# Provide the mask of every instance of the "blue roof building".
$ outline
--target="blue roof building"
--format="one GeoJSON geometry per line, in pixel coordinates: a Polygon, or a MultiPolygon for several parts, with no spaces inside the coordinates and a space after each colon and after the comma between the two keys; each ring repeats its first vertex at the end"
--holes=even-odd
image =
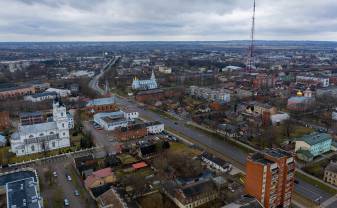
{"type": "Polygon", "coordinates": [[[332,138],[330,134],[325,133],[313,132],[313,133],[303,136],[299,138],[296,138],[295,151],[296,152],[299,159],[306,161],[312,161],[314,157],[318,156],[327,152],[331,150],[332,138]]]}
{"type": "Polygon", "coordinates": [[[6,140],[5,136],[4,136],[0,134],[0,147],[5,146],[7,141],[6,140]]]}

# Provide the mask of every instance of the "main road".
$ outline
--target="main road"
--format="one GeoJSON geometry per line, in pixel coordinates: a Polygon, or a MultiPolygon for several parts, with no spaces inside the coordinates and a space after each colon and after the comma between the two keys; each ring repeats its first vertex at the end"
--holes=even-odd
{"type": "MultiPolygon", "coordinates": [[[[139,106],[139,105],[132,100],[117,96],[116,97],[116,103],[120,105],[125,106],[139,112],[140,116],[154,121],[158,121],[162,123],[167,127],[181,133],[186,136],[190,138],[195,142],[205,146],[221,154],[236,166],[243,171],[245,171],[245,165],[247,156],[247,152],[225,141],[220,139],[213,136],[189,127],[185,125],[187,121],[181,120],[173,120],[162,116],[158,114],[139,106]]],[[[295,184],[295,192],[300,195],[314,202],[316,202],[319,198],[322,203],[323,202],[333,196],[331,194],[326,192],[311,184],[299,179],[297,179],[299,183],[295,184]]],[[[104,69],[100,74],[93,78],[93,81],[90,85],[91,88],[102,94],[103,90],[99,88],[98,83],[98,78],[104,74],[104,69]]]]}

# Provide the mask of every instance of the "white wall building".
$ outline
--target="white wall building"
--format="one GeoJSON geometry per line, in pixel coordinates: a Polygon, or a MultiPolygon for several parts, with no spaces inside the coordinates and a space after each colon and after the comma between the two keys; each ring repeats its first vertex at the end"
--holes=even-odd
{"type": "Polygon", "coordinates": [[[23,126],[19,126],[18,131],[12,134],[11,141],[11,151],[19,156],[24,155],[46,151],[70,146],[69,128],[67,115],[66,108],[59,99],[55,99],[53,103],[53,121],[49,122],[30,125],[23,126]]]}
{"type": "Polygon", "coordinates": [[[104,130],[111,131],[116,129],[120,127],[127,127],[128,123],[128,119],[125,118],[125,113],[122,111],[119,111],[115,112],[110,112],[102,113],[98,113],[94,115],[94,122],[95,122],[101,126],[104,130]]]}
{"type": "Polygon", "coordinates": [[[159,122],[153,122],[145,124],[147,125],[146,129],[147,128],[148,133],[152,134],[156,134],[160,133],[164,131],[164,124],[159,122]]]}
{"type": "Polygon", "coordinates": [[[57,94],[62,97],[66,97],[71,95],[71,91],[66,89],[49,88],[48,88],[45,92],[55,92],[57,94]]]}
{"type": "Polygon", "coordinates": [[[54,92],[42,92],[44,93],[39,93],[31,95],[28,95],[24,97],[25,102],[26,101],[37,102],[42,102],[40,101],[55,99],[57,96],[58,95],[54,92]]]}
{"type": "Polygon", "coordinates": [[[189,94],[198,98],[203,99],[215,101],[222,103],[225,103],[230,102],[230,92],[224,89],[221,89],[217,90],[204,87],[192,86],[190,86],[189,89],[189,94]]]}
{"type": "Polygon", "coordinates": [[[133,120],[138,118],[139,117],[139,113],[137,112],[127,111],[129,112],[124,112],[124,117],[128,120],[134,121],[133,120]]]}

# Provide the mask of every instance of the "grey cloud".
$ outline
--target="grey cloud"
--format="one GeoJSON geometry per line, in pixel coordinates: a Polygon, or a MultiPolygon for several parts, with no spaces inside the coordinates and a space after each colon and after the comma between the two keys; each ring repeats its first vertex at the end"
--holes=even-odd
{"type": "MultiPolygon", "coordinates": [[[[165,39],[180,40],[178,39],[206,40],[249,39],[252,0],[1,0],[0,5],[0,41],[21,40],[39,41],[43,36],[43,40],[83,40],[87,39],[108,40],[122,39],[129,40],[136,38],[140,40],[147,40],[153,37],[157,40],[165,39]]],[[[280,0],[276,1],[268,0],[257,0],[256,34],[258,39],[299,39],[303,37],[313,39],[328,39],[337,40],[337,0],[323,0],[319,1],[313,0],[280,0]]]]}

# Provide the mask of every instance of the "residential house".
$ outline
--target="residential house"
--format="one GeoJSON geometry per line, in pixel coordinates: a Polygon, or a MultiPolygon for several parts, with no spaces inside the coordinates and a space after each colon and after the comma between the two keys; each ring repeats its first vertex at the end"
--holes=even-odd
{"type": "Polygon", "coordinates": [[[215,156],[211,155],[206,152],[203,152],[200,156],[201,160],[207,164],[207,165],[216,170],[225,173],[231,171],[232,167],[232,165],[228,162],[221,159],[215,156]]]}
{"type": "Polygon", "coordinates": [[[105,192],[96,199],[97,203],[99,208],[125,208],[129,207],[127,205],[117,192],[112,188],[105,192]]]}
{"type": "Polygon", "coordinates": [[[86,178],[84,182],[85,186],[87,189],[91,189],[102,185],[108,184],[112,184],[116,181],[116,177],[112,171],[112,168],[108,167],[108,168],[101,169],[92,173],[91,175],[86,178]]]}
{"type": "Polygon", "coordinates": [[[334,161],[330,162],[330,164],[328,164],[324,171],[324,181],[326,181],[326,182],[331,184],[337,186],[337,162],[332,162],[334,161]]]}
{"type": "Polygon", "coordinates": [[[331,150],[332,138],[330,134],[325,133],[313,132],[313,133],[303,136],[299,138],[296,138],[295,148],[295,152],[296,152],[298,158],[304,161],[311,161],[315,157],[325,153],[331,150]]]}
{"type": "Polygon", "coordinates": [[[194,182],[186,185],[178,186],[174,185],[174,183],[168,183],[164,185],[164,193],[180,208],[193,208],[201,206],[205,204],[218,198],[218,192],[214,183],[210,180],[202,180],[200,181],[194,182]]]}

